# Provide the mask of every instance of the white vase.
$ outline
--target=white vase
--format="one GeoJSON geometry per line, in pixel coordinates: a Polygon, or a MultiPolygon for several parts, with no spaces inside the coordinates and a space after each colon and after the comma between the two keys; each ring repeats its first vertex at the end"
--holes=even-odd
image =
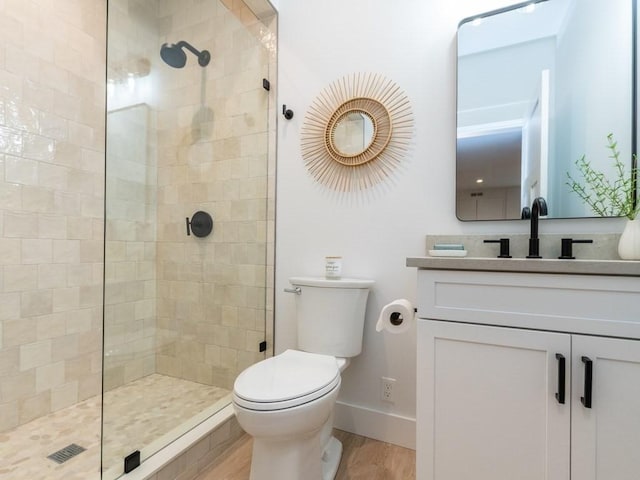
{"type": "Polygon", "coordinates": [[[621,259],[626,260],[640,260],[640,217],[633,220],[628,220],[621,235],[618,246],[618,253],[621,259]]]}

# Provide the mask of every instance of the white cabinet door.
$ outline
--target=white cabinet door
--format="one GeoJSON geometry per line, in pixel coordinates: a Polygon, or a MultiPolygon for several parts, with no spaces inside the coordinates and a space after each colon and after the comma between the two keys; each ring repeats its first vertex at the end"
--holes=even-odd
{"type": "Polygon", "coordinates": [[[640,341],[574,335],[572,339],[573,363],[572,402],[572,480],[638,480],[640,476],[640,341]],[[585,406],[582,399],[589,396],[585,389],[585,377],[588,373],[589,360],[591,364],[592,381],[590,409],[585,406]]]}
{"type": "Polygon", "coordinates": [[[417,480],[561,480],[569,480],[570,430],[570,335],[563,334],[425,320],[418,320],[417,480]],[[556,353],[566,358],[566,404],[560,404],[555,397],[558,388],[559,370],[556,353]]]}

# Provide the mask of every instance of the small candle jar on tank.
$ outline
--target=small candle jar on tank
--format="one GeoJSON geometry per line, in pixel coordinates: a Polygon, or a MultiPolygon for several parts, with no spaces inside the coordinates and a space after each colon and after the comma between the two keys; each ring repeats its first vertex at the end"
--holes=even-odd
{"type": "Polygon", "coordinates": [[[342,271],[342,257],[338,256],[326,256],[325,259],[325,275],[327,279],[340,279],[342,271]]]}

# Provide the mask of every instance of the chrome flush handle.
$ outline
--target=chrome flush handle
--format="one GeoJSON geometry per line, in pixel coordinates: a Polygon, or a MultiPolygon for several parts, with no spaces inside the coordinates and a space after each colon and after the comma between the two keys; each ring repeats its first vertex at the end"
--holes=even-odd
{"type": "Polygon", "coordinates": [[[302,293],[302,289],[300,287],[296,287],[294,288],[284,288],[284,292],[291,293],[293,293],[299,295],[302,293]]]}

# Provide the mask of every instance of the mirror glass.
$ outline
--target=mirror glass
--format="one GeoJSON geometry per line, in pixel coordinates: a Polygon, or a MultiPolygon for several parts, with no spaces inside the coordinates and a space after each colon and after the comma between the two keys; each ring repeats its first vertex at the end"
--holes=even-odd
{"type": "Polygon", "coordinates": [[[530,206],[534,197],[543,196],[547,201],[550,218],[593,217],[593,212],[566,185],[568,172],[576,179],[582,179],[574,162],[584,155],[596,168],[612,178],[615,174],[606,136],[613,132],[623,159],[629,159],[629,168],[635,145],[635,74],[633,70],[635,51],[635,0],[546,0],[533,3],[521,4],[462,20],[458,30],[457,136],[457,215],[460,220],[519,219],[522,207],[530,206]]]}
{"type": "Polygon", "coordinates": [[[353,156],[363,153],[370,145],[373,139],[374,133],[374,126],[372,118],[366,112],[359,110],[352,110],[343,114],[335,123],[332,134],[332,139],[333,145],[338,152],[345,156],[353,156]]]}

